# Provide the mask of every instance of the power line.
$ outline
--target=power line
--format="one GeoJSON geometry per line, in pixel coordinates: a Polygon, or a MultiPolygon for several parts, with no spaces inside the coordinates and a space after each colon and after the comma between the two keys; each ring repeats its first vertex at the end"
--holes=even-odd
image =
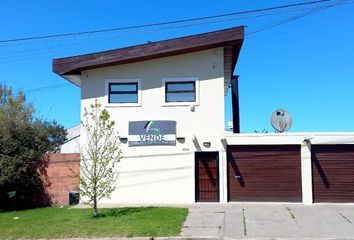
{"type": "MultiPolygon", "coordinates": [[[[247,34],[248,36],[280,25],[290,22],[315,13],[335,6],[354,3],[353,1],[345,0],[337,0],[337,2],[335,3],[324,6],[308,9],[309,11],[284,19],[280,21],[267,24],[256,30],[247,34]]],[[[29,89],[24,93],[29,94],[31,94],[43,91],[46,91],[53,90],[69,86],[69,84],[67,83],[60,83],[62,84],[57,84],[40,87],[29,89]]]]}
{"type": "MultiPolygon", "coordinates": [[[[247,19],[263,17],[281,14],[297,12],[301,12],[309,10],[314,8],[306,8],[302,9],[294,9],[286,11],[281,12],[277,12],[265,13],[255,15],[224,19],[195,23],[188,24],[161,28],[144,30],[146,32],[153,32],[167,30],[177,29],[182,28],[186,28],[198,25],[202,25],[228,22],[235,21],[243,19],[247,19]]],[[[35,52],[37,57],[39,53],[48,53],[48,51],[51,51],[58,47],[63,48],[63,46],[68,46],[68,47],[77,49],[77,45],[84,45],[81,47],[87,47],[86,43],[81,42],[79,43],[62,44],[51,46],[43,47],[35,49],[5,52],[10,55],[0,56],[0,63],[6,63],[3,61],[11,59],[16,59],[23,56],[32,56],[35,52]],[[17,55],[11,55],[17,53],[17,55]]],[[[97,45],[97,41],[108,41],[104,39],[100,39],[93,42],[97,45]]],[[[50,56],[52,55],[47,55],[50,56]]]]}
{"type": "Polygon", "coordinates": [[[67,83],[62,83],[58,84],[45,86],[36,88],[33,88],[23,92],[25,92],[25,94],[31,94],[43,91],[45,91],[61,88],[65,87],[70,86],[70,84],[66,82],[67,83]]]}
{"type": "Polygon", "coordinates": [[[334,7],[339,5],[350,4],[354,3],[354,2],[347,2],[350,0],[337,0],[337,3],[335,3],[324,6],[314,8],[311,10],[307,12],[303,13],[284,19],[280,21],[275,22],[268,24],[265,25],[258,29],[253,31],[246,34],[248,36],[252,35],[256,33],[264,31],[269,29],[286,23],[291,22],[296,20],[307,16],[329,8],[334,7]]]}
{"type": "Polygon", "coordinates": [[[59,83],[58,80],[53,81],[45,82],[41,84],[37,83],[33,83],[28,85],[25,85],[20,89],[25,92],[25,91],[33,89],[38,87],[42,87],[44,83],[45,84],[50,84],[59,83]]]}
{"type": "MultiPolygon", "coordinates": [[[[240,16],[236,18],[235,17],[226,19],[222,19],[204,22],[197,23],[193,23],[182,25],[166,27],[161,28],[157,29],[151,29],[143,30],[146,32],[167,30],[179,28],[185,28],[194,26],[199,25],[207,24],[228,22],[248,18],[255,18],[268,16],[273,15],[289,13],[294,12],[301,12],[310,10],[316,10],[319,8],[327,8],[333,6],[348,4],[349,3],[340,3],[338,2],[323,6],[314,8],[313,7],[309,8],[293,9],[285,11],[279,12],[258,13],[257,15],[245,16],[240,16]]],[[[23,54],[15,55],[7,55],[0,57],[0,64],[12,62],[24,61],[29,60],[33,60],[33,58],[24,57],[27,56],[32,56],[31,52],[33,53],[39,51],[37,52],[47,53],[57,47],[63,47],[62,43],[61,45],[43,48],[36,51],[36,49],[31,51],[18,51],[18,52],[23,54]]],[[[262,26],[262,29],[258,29],[252,32],[246,35],[251,35],[265,28],[267,28],[263,30],[270,28],[268,25],[262,26]]],[[[39,56],[37,53],[34,58],[39,58],[53,56],[53,54],[48,55],[44,56],[39,53],[39,56]]],[[[306,12],[305,14],[301,14],[294,17],[297,19],[303,16],[306,16],[312,13],[312,11],[310,13],[306,12]]],[[[69,44],[77,49],[76,45],[82,45],[82,43],[78,43],[74,44],[69,44]]],[[[271,25],[280,25],[284,23],[275,23],[271,23],[271,25]]],[[[88,47],[85,45],[79,48],[88,47]]],[[[9,54],[13,54],[10,51],[9,54]]],[[[140,30],[136,32],[141,32],[140,30]]],[[[97,43],[97,41],[94,42],[97,43]]]]}
{"type": "MultiPolygon", "coordinates": [[[[329,5],[315,8],[310,11],[293,16],[282,20],[277,22],[272,23],[265,25],[259,29],[254,31],[247,34],[248,36],[280,25],[296,20],[315,13],[335,6],[339,5],[339,2],[344,1],[348,2],[345,0],[338,0],[338,2],[334,4],[329,5]]],[[[69,86],[68,83],[64,83],[60,84],[56,84],[42,87],[33,88],[28,90],[24,92],[27,94],[32,94],[38,92],[52,90],[69,86]]]]}
{"type": "Polygon", "coordinates": [[[180,23],[198,21],[209,19],[225,17],[245,14],[262,12],[267,11],[282,9],[302,6],[311,5],[327,2],[331,2],[334,0],[315,0],[317,1],[304,2],[277,6],[259,9],[242,11],[238,12],[224,14],[209,16],[194,18],[178,20],[165,22],[154,23],[148,24],[138,25],[123,27],[114,28],[97,30],[77,32],[49,35],[36,36],[30,37],[10,39],[0,40],[0,43],[4,43],[24,41],[45,39],[65,37],[71,36],[86,35],[100,33],[118,31],[128,30],[159,26],[166,25],[176,24],[180,23]]]}
{"type": "MultiPolygon", "coordinates": [[[[248,33],[247,36],[255,34],[256,32],[260,32],[274,27],[306,16],[330,7],[341,5],[350,4],[354,3],[354,2],[347,0],[336,0],[338,2],[327,5],[319,7],[312,8],[298,9],[289,10],[285,12],[285,13],[312,10],[312,11],[301,14],[284,19],[279,22],[275,22],[261,26],[261,28],[254,31],[248,33]]],[[[229,21],[233,21],[238,19],[247,18],[253,18],[266,16],[278,14],[285,14],[282,12],[277,12],[275,13],[266,13],[260,14],[253,16],[241,17],[221,20],[217,20],[205,22],[183,25],[167,27],[157,29],[143,30],[146,31],[154,31],[171,29],[176,28],[190,27],[191,26],[206,24],[224,22],[229,21]]],[[[9,56],[0,58],[0,64],[5,63],[32,60],[35,58],[51,57],[54,55],[39,56],[38,54],[34,57],[25,57],[25,55],[9,56]]],[[[50,47],[51,50],[54,47],[50,47]]],[[[30,56],[31,54],[26,55],[30,56]]]]}

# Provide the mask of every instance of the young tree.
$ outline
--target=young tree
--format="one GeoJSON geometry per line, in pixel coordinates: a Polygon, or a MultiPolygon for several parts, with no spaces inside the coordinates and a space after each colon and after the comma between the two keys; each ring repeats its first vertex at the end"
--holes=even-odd
{"type": "Polygon", "coordinates": [[[25,95],[21,92],[14,94],[11,88],[0,84],[0,209],[5,209],[9,210],[15,207],[23,209],[41,206],[45,206],[50,204],[50,196],[47,194],[45,186],[48,183],[44,181],[48,161],[47,157],[47,153],[59,151],[59,146],[64,143],[66,136],[65,129],[54,121],[52,122],[36,117],[34,108],[32,104],[26,102],[25,95]]]}
{"type": "Polygon", "coordinates": [[[84,203],[90,205],[92,208],[94,217],[98,217],[98,212],[97,205],[99,200],[105,197],[109,198],[116,187],[116,181],[118,177],[118,172],[115,165],[121,160],[121,152],[119,146],[118,136],[114,129],[115,122],[110,120],[110,115],[106,109],[102,110],[101,105],[95,99],[95,103],[90,105],[90,110],[84,109],[82,125],[85,135],[84,137],[85,141],[80,148],[81,160],[80,183],[80,194],[84,203]]]}

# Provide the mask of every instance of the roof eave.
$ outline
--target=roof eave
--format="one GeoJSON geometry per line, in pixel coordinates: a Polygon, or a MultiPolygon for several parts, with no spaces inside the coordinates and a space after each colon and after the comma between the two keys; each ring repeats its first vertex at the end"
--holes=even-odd
{"type": "Polygon", "coordinates": [[[242,46],[242,40],[238,40],[231,43],[215,44],[207,46],[203,46],[195,48],[177,50],[172,52],[165,52],[153,54],[138,56],[140,57],[135,57],[118,60],[107,61],[102,63],[94,63],[90,64],[90,60],[88,60],[76,65],[75,69],[69,70],[65,68],[64,69],[60,67],[60,59],[53,59],[53,72],[59,75],[81,75],[82,70],[87,70],[105,67],[110,66],[119,65],[150,60],[160,58],[179,55],[189,53],[206,50],[220,47],[231,46],[242,46]],[[56,61],[59,61],[59,64],[56,64],[56,61]]]}
{"type": "MultiPolygon", "coordinates": [[[[235,55],[237,59],[244,37],[244,26],[234,28],[201,34],[179,38],[135,46],[113,50],[76,56],[64,58],[56,59],[53,60],[53,72],[61,76],[68,75],[80,75],[82,71],[92,69],[136,62],[171,56],[210,49],[219,47],[230,46],[236,46],[237,52],[235,55]],[[185,47],[185,42],[187,42],[190,40],[190,46],[185,47]],[[225,37],[228,40],[224,40],[225,37]]],[[[236,58],[235,65],[237,60],[236,58]]]]}

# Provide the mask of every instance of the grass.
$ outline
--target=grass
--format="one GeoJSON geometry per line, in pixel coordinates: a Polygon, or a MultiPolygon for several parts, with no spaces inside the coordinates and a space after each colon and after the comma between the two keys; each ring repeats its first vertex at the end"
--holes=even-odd
{"type": "Polygon", "coordinates": [[[152,207],[128,208],[122,208],[100,209],[100,218],[92,218],[91,209],[73,209],[65,208],[44,208],[22,211],[0,213],[0,239],[37,238],[58,238],[81,237],[128,237],[147,236],[151,237],[162,236],[175,236],[179,235],[181,227],[187,216],[188,209],[182,208],[152,207]],[[12,218],[18,217],[17,220],[12,218]]]}

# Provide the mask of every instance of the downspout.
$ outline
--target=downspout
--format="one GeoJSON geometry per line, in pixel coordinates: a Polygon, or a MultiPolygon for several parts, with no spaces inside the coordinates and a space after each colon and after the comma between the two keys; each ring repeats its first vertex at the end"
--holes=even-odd
{"type": "Polygon", "coordinates": [[[239,77],[238,75],[231,77],[231,88],[232,106],[233,124],[233,133],[240,133],[240,122],[239,103],[238,82],[239,77]]]}

